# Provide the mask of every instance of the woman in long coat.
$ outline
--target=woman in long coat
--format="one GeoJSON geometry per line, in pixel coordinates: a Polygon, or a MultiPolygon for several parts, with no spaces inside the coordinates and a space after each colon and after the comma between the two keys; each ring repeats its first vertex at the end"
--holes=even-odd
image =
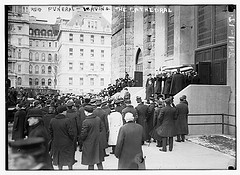
{"type": "Polygon", "coordinates": [[[117,141],[118,133],[120,128],[123,124],[122,116],[120,112],[114,111],[109,114],[111,115],[108,115],[109,131],[108,145],[112,146],[112,150],[111,154],[114,154],[115,150],[115,148],[117,141]]]}
{"type": "Polygon", "coordinates": [[[118,169],[139,169],[138,165],[135,160],[137,155],[141,155],[143,154],[142,150],[143,132],[143,127],[140,125],[133,122],[134,118],[132,114],[128,112],[125,116],[125,119],[127,123],[122,126],[119,131],[118,135],[117,144],[115,150],[115,156],[119,159],[118,164],[118,169]]]}
{"type": "Polygon", "coordinates": [[[66,117],[66,113],[67,109],[65,106],[58,106],[57,110],[59,114],[54,118],[50,121],[49,129],[52,142],[51,145],[51,153],[53,157],[53,165],[56,165],[61,170],[63,166],[68,166],[69,169],[72,169],[72,166],[75,162],[74,153],[75,155],[74,140],[74,133],[71,127],[70,119],[66,117]]]}
{"type": "Polygon", "coordinates": [[[188,135],[189,131],[188,130],[188,114],[189,112],[188,105],[185,103],[183,98],[180,98],[180,103],[176,105],[177,113],[177,120],[175,122],[177,138],[177,142],[182,142],[180,141],[184,142],[185,140],[185,135],[188,135]]]}
{"type": "Polygon", "coordinates": [[[160,123],[162,123],[157,129],[157,133],[162,139],[163,149],[159,151],[164,151],[166,152],[167,139],[169,139],[169,151],[172,151],[173,147],[173,137],[176,136],[175,125],[175,120],[177,119],[176,112],[176,108],[170,106],[171,102],[171,101],[168,97],[165,101],[166,106],[165,107],[161,109],[160,114],[160,123]]]}

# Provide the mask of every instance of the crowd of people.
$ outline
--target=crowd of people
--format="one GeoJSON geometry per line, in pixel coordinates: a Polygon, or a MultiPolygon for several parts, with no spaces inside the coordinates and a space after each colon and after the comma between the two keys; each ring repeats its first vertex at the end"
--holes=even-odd
{"type": "Polygon", "coordinates": [[[14,155],[14,169],[42,169],[53,170],[53,166],[57,166],[59,170],[63,170],[63,166],[68,166],[69,170],[73,169],[73,165],[76,163],[75,156],[76,151],[82,151],[81,164],[87,165],[89,170],[94,169],[94,165],[97,165],[98,169],[104,169],[102,162],[103,162],[106,156],[111,156],[106,153],[105,148],[112,147],[112,153],[118,160],[118,169],[145,169],[144,160],[144,155],[142,149],[142,144],[149,144],[153,141],[156,141],[158,147],[162,147],[161,151],[167,151],[167,145],[169,145],[169,151],[173,151],[173,137],[177,135],[177,141],[185,141],[184,135],[188,134],[187,119],[188,110],[186,97],[181,97],[181,103],[175,106],[173,102],[173,98],[153,97],[149,98],[150,104],[145,103],[139,96],[136,100],[138,104],[135,108],[132,104],[129,93],[125,87],[126,91],[124,98],[106,99],[99,96],[76,96],[72,94],[61,95],[57,94],[53,95],[38,95],[31,101],[23,100],[18,102],[16,106],[17,111],[14,116],[12,135],[12,140],[9,144],[12,148],[14,155]]]}

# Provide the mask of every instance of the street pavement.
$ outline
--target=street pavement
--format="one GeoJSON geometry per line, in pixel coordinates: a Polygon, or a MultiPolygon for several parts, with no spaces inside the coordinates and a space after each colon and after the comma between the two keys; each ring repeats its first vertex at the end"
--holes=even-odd
{"type": "MultiPolygon", "coordinates": [[[[145,161],[147,170],[226,170],[229,165],[234,165],[235,161],[235,157],[204,147],[188,141],[179,143],[174,141],[174,146],[172,152],[161,152],[157,146],[156,148],[156,143],[152,142],[150,145],[146,144],[142,146],[143,152],[146,157],[145,161]]],[[[107,148],[106,151],[109,156],[105,157],[105,161],[103,162],[103,166],[105,170],[117,170],[118,159],[114,155],[110,154],[112,148],[107,148]]],[[[81,164],[81,154],[78,150],[75,157],[78,162],[74,164],[73,169],[77,170],[87,170],[87,166],[81,164]]],[[[54,166],[55,170],[58,168],[54,166]]],[[[95,164],[95,170],[97,168],[95,164]]],[[[65,166],[64,169],[68,169],[65,166]]]]}

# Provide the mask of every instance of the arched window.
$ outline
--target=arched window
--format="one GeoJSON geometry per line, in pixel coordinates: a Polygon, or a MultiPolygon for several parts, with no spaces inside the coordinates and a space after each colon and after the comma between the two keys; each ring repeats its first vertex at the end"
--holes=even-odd
{"type": "Polygon", "coordinates": [[[39,79],[37,77],[35,80],[35,84],[37,87],[39,83],[39,79]]]}
{"type": "Polygon", "coordinates": [[[42,77],[41,82],[42,86],[45,86],[45,79],[43,78],[42,77]]]}
{"type": "Polygon", "coordinates": [[[32,61],[33,56],[32,52],[29,52],[29,61],[32,61]]]}
{"type": "Polygon", "coordinates": [[[35,53],[35,61],[39,61],[39,53],[37,53],[39,52],[35,53]]]}
{"type": "Polygon", "coordinates": [[[42,53],[42,57],[41,55],[42,61],[45,61],[45,53],[42,53]]]}
{"type": "Polygon", "coordinates": [[[29,85],[32,86],[32,78],[29,78],[29,85]]]}
{"type": "Polygon", "coordinates": [[[39,36],[40,34],[40,33],[39,29],[36,29],[35,31],[35,35],[39,36]]]}
{"type": "Polygon", "coordinates": [[[45,74],[45,68],[44,64],[41,68],[42,72],[42,74],[45,74]]]}
{"type": "Polygon", "coordinates": [[[51,62],[52,60],[52,55],[50,54],[48,54],[48,62],[51,62]]]}
{"type": "Polygon", "coordinates": [[[33,69],[32,65],[29,65],[29,73],[32,74],[32,69],[33,69]]]}
{"type": "Polygon", "coordinates": [[[57,62],[57,54],[55,54],[54,57],[54,61],[57,62]]]}
{"type": "Polygon", "coordinates": [[[39,74],[39,66],[37,64],[35,67],[35,74],[39,74]]]}
{"type": "Polygon", "coordinates": [[[51,73],[52,70],[50,69],[52,69],[51,66],[48,66],[48,74],[52,74],[51,73]]]}
{"type": "Polygon", "coordinates": [[[33,35],[33,31],[30,27],[29,31],[29,35],[33,35]]]}
{"type": "Polygon", "coordinates": [[[42,30],[41,33],[42,36],[46,36],[46,30],[42,30]]]}
{"type": "Polygon", "coordinates": [[[48,82],[48,86],[51,86],[52,82],[52,81],[49,77],[48,82]]]}
{"type": "Polygon", "coordinates": [[[48,36],[52,36],[52,30],[48,30],[48,36]]]}
{"type": "Polygon", "coordinates": [[[18,85],[21,85],[22,84],[22,80],[21,77],[18,77],[17,81],[18,79],[18,85]]]}

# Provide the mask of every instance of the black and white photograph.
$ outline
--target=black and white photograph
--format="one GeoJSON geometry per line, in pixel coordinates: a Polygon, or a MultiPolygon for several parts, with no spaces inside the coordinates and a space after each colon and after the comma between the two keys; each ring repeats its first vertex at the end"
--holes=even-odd
{"type": "Polygon", "coordinates": [[[49,171],[83,173],[104,171],[116,173],[131,169],[135,173],[146,173],[150,170],[160,174],[165,171],[190,170],[204,171],[211,170],[228,173],[237,171],[237,107],[237,78],[236,29],[237,4],[220,4],[216,3],[210,4],[169,4],[157,2],[150,4],[85,4],[78,1],[74,4],[29,4],[4,4],[5,48],[5,119],[5,172],[39,171],[44,170],[49,171]]]}

